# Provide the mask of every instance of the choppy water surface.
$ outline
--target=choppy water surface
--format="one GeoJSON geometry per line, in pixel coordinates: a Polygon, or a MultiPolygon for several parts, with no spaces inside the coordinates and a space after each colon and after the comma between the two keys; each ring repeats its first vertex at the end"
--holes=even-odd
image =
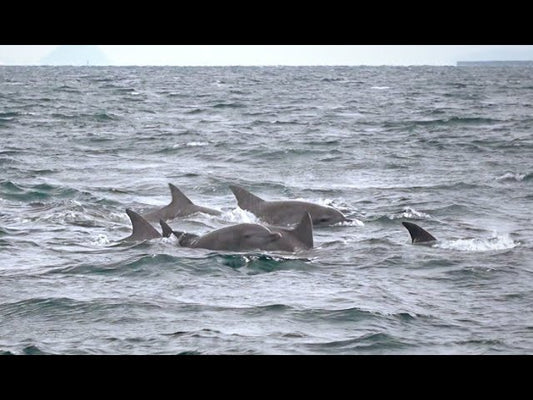
{"type": "Polygon", "coordinates": [[[264,67],[174,68],[170,67],[0,67],[0,352],[7,354],[527,354],[533,353],[533,254],[532,250],[533,150],[533,70],[519,67],[264,67]],[[335,206],[356,221],[349,224],[315,229],[315,249],[293,254],[258,252],[237,253],[181,248],[170,238],[135,244],[118,243],[132,231],[124,208],[143,212],[170,202],[169,182],[177,186],[197,204],[222,210],[222,216],[196,215],[169,222],[173,228],[199,234],[227,225],[259,220],[238,208],[228,185],[237,184],[268,200],[297,199],[335,206]],[[435,246],[412,245],[401,221],[416,222],[439,239],[435,246]]]}

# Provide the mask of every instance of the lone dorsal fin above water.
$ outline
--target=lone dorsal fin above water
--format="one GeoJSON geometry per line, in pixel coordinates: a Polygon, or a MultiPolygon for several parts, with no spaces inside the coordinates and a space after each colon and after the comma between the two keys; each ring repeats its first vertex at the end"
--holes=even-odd
{"type": "Polygon", "coordinates": [[[306,246],[309,248],[313,248],[313,225],[311,215],[306,211],[301,220],[296,227],[292,231],[294,236],[306,246]]]}
{"type": "Polygon", "coordinates": [[[413,223],[407,222],[401,222],[404,226],[409,232],[413,243],[421,243],[425,242],[436,241],[437,239],[425,230],[419,226],[413,223]]]}
{"type": "Polygon", "coordinates": [[[141,216],[135,212],[130,209],[126,209],[126,212],[130,219],[132,224],[132,234],[126,239],[129,240],[142,241],[161,237],[160,233],[148,222],[141,216]]]}
{"type": "Polygon", "coordinates": [[[259,197],[254,195],[243,188],[239,186],[235,185],[230,185],[229,187],[237,199],[238,205],[241,209],[253,212],[265,201],[259,197]]]}

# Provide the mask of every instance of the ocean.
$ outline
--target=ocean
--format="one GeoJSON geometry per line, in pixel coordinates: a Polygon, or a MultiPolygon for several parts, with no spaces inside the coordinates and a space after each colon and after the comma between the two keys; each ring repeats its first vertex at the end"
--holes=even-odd
{"type": "Polygon", "coordinates": [[[450,354],[533,354],[533,69],[526,67],[454,67],[450,66],[376,67],[75,67],[0,66],[0,354],[151,355],[170,354],[227,355],[450,354]],[[253,214],[240,209],[228,185],[236,184],[267,200],[301,200],[333,206],[353,221],[314,229],[314,249],[295,252],[224,252],[180,247],[169,237],[138,243],[120,242],[132,232],[125,208],[142,213],[170,203],[169,182],[181,189],[195,204],[223,211],[220,216],[198,214],[169,221],[173,229],[199,234],[242,222],[262,223],[253,214]],[[438,239],[433,245],[413,245],[402,221],[416,222],[438,239]]]}

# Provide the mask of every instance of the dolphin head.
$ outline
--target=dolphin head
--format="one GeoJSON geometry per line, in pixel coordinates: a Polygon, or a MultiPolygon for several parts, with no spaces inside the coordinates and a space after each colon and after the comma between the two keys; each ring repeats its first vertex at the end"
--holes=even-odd
{"type": "Polygon", "coordinates": [[[320,209],[316,210],[312,213],[312,218],[313,226],[320,226],[333,225],[337,223],[346,221],[350,221],[350,219],[346,218],[341,212],[331,207],[320,207],[320,209]]]}
{"type": "Polygon", "coordinates": [[[243,224],[238,236],[239,244],[240,249],[262,249],[266,246],[278,240],[282,237],[281,233],[272,231],[264,226],[256,224],[243,224]]]}

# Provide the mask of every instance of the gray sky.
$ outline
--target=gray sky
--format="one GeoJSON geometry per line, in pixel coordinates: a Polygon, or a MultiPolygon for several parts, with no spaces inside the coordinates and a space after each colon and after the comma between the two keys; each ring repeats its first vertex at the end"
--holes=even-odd
{"type": "MultiPolygon", "coordinates": [[[[529,45],[357,45],[103,45],[101,46],[87,46],[103,54],[109,65],[455,65],[457,61],[500,60],[533,60],[533,46],[529,45]]],[[[79,53],[84,46],[22,45],[0,45],[0,65],[42,65],[44,60],[50,60],[50,55],[62,48],[63,53],[75,50],[79,53]]],[[[43,63],[54,63],[50,61],[43,63]]]]}

